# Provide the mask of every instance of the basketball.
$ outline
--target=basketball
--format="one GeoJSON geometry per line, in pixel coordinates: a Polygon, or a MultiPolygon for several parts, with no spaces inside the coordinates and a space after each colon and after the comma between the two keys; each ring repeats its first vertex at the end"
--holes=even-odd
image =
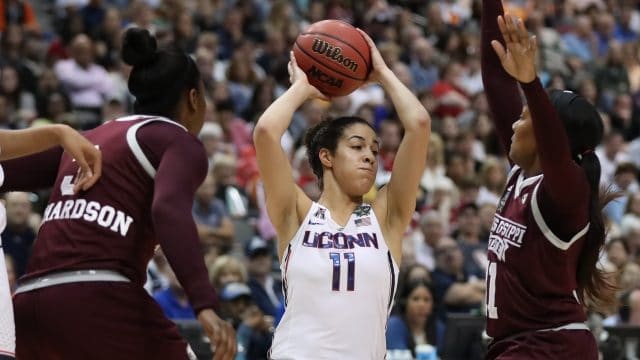
{"type": "Polygon", "coordinates": [[[365,39],[356,28],[345,22],[337,20],[323,20],[313,24],[304,32],[297,37],[293,49],[295,58],[298,65],[307,75],[309,82],[324,94],[330,97],[335,97],[348,95],[364,83],[371,69],[371,59],[369,47],[365,39]]]}

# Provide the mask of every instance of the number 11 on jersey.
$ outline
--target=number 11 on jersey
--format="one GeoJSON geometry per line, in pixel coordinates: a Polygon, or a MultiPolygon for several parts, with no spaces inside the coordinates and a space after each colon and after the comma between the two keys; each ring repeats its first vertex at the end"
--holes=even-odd
{"type": "MultiPolygon", "coordinates": [[[[332,291],[340,291],[341,258],[340,253],[331,252],[329,256],[333,264],[332,287],[332,291]]],[[[355,254],[351,252],[344,253],[344,257],[347,261],[347,291],[354,291],[355,263],[355,254]]]]}
{"type": "Polygon", "coordinates": [[[487,299],[486,304],[486,316],[491,319],[498,319],[498,309],[495,303],[496,282],[497,270],[497,263],[491,262],[488,267],[486,276],[487,282],[487,286],[486,295],[487,299]]]}

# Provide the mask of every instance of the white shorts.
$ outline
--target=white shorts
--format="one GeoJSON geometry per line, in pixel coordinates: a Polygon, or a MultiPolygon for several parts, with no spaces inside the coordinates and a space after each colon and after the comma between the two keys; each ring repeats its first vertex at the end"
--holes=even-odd
{"type": "Polygon", "coordinates": [[[15,327],[11,294],[3,251],[1,246],[0,249],[0,355],[15,356],[15,327]]]}

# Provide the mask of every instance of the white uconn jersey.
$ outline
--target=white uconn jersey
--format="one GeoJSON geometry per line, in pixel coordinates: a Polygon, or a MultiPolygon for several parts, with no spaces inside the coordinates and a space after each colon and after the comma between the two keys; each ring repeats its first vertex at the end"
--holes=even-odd
{"type": "Polygon", "coordinates": [[[344,228],[334,222],[328,209],[314,202],[283,256],[281,267],[286,308],[284,315],[275,332],[270,357],[275,360],[290,359],[384,359],[386,352],[385,328],[396,290],[398,267],[391,255],[383,236],[378,222],[370,205],[364,203],[354,211],[344,228]]]}
{"type": "MultiPolygon", "coordinates": [[[[6,268],[2,246],[2,241],[0,238],[0,355],[13,356],[15,349],[15,328],[13,314],[13,309],[6,268]]],[[[0,233],[4,231],[6,224],[6,215],[5,208],[0,202],[0,233]]],[[[1,165],[0,167],[0,186],[2,186],[4,179],[4,173],[1,165]]]]}

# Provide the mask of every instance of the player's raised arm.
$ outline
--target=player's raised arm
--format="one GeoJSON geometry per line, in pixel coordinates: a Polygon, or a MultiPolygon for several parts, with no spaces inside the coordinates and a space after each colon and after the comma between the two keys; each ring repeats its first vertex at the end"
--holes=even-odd
{"type": "Polygon", "coordinates": [[[326,98],[316,88],[310,85],[305,74],[298,66],[293,55],[291,53],[289,67],[291,87],[268,107],[259,119],[255,127],[253,137],[257,155],[257,162],[264,187],[267,210],[271,221],[276,229],[279,241],[279,251],[290,240],[311,205],[311,201],[294,182],[291,165],[281,146],[281,139],[292,119],[293,113],[307,100],[313,98],[326,98]]]}
{"type": "MultiPolygon", "coordinates": [[[[544,177],[541,206],[545,213],[555,215],[548,218],[563,218],[559,232],[574,233],[584,227],[589,198],[585,196],[589,191],[589,185],[580,165],[573,160],[571,145],[565,127],[570,125],[571,114],[561,114],[565,119],[565,126],[559,115],[536,75],[535,59],[537,54],[537,45],[535,36],[530,36],[522,20],[514,16],[507,15],[498,17],[499,27],[506,41],[506,48],[494,41],[495,49],[506,71],[520,82],[528,102],[528,109],[531,114],[533,129],[540,166],[544,177]]],[[[577,95],[573,97],[566,92],[567,101],[556,101],[558,110],[567,109],[571,102],[575,106],[582,101],[577,95]]],[[[589,106],[581,110],[579,114],[598,116],[595,109],[589,106]]],[[[576,112],[579,108],[573,107],[576,112]]],[[[580,152],[584,150],[575,148],[580,152]]]]}
{"type": "Polygon", "coordinates": [[[428,141],[431,131],[431,119],[429,113],[413,94],[395,75],[387,66],[372,40],[367,34],[361,31],[370,46],[373,69],[369,80],[379,82],[391,99],[404,129],[404,135],[395,158],[390,181],[378,194],[375,203],[377,209],[382,210],[386,214],[387,240],[394,256],[398,261],[401,253],[401,235],[408,224],[415,209],[416,193],[420,179],[424,171],[428,141]]]}
{"type": "Polygon", "coordinates": [[[492,45],[493,41],[504,44],[504,40],[497,23],[497,17],[504,13],[501,0],[482,0],[481,37],[481,66],[482,78],[487,99],[494,120],[496,131],[507,154],[511,146],[512,124],[519,118],[522,111],[522,101],[517,83],[504,69],[492,45]]]}

